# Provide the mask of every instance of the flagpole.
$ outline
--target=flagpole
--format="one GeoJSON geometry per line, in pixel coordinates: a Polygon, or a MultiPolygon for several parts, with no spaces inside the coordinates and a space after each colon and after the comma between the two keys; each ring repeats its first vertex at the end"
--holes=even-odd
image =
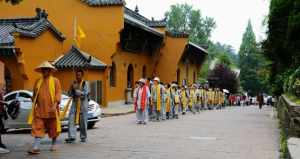
{"type": "Polygon", "coordinates": [[[74,31],[73,36],[73,44],[74,42],[76,46],[76,44],[77,30],[76,26],[77,28],[77,19],[75,15],[73,22],[74,23],[73,30],[74,31]]]}
{"type": "MultiPolygon", "coordinates": [[[[73,20],[73,45],[77,47],[78,47],[76,43],[76,38],[77,34],[76,36],[77,32],[76,28],[77,24],[77,20],[76,15],[73,20]]],[[[73,71],[75,74],[75,66],[73,66],[73,71]]]]}

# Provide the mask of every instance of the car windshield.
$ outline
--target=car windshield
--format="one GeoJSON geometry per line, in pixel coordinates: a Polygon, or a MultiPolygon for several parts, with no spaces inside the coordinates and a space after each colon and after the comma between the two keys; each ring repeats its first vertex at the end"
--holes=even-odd
{"type": "Polygon", "coordinates": [[[7,96],[6,96],[4,100],[6,101],[10,101],[15,99],[17,94],[18,93],[15,93],[11,94],[7,96]]]}
{"type": "Polygon", "coordinates": [[[32,95],[28,93],[22,92],[20,92],[19,95],[19,97],[31,99],[32,95]]]}

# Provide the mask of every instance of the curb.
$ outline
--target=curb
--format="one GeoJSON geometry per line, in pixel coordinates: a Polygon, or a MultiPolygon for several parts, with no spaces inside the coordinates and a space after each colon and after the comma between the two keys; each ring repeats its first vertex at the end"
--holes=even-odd
{"type": "Polygon", "coordinates": [[[119,113],[112,113],[114,114],[106,113],[102,113],[102,118],[111,117],[117,116],[121,116],[131,114],[135,112],[136,111],[127,111],[129,112],[119,113]]]}

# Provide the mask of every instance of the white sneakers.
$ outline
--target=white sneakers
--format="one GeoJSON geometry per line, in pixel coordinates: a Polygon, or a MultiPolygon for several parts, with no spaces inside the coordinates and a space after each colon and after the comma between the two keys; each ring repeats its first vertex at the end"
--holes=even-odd
{"type": "Polygon", "coordinates": [[[0,154],[5,154],[11,152],[9,150],[4,148],[0,147],[0,154]]]}

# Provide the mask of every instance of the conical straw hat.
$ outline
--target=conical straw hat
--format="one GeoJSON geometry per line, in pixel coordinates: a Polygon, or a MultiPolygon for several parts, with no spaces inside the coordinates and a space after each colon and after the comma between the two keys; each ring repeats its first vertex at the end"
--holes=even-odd
{"type": "Polygon", "coordinates": [[[56,69],[52,64],[47,61],[44,62],[34,69],[36,70],[34,71],[41,72],[41,69],[44,68],[48,68],[52,70],[52,71],[56,71],[56,69]]]}

